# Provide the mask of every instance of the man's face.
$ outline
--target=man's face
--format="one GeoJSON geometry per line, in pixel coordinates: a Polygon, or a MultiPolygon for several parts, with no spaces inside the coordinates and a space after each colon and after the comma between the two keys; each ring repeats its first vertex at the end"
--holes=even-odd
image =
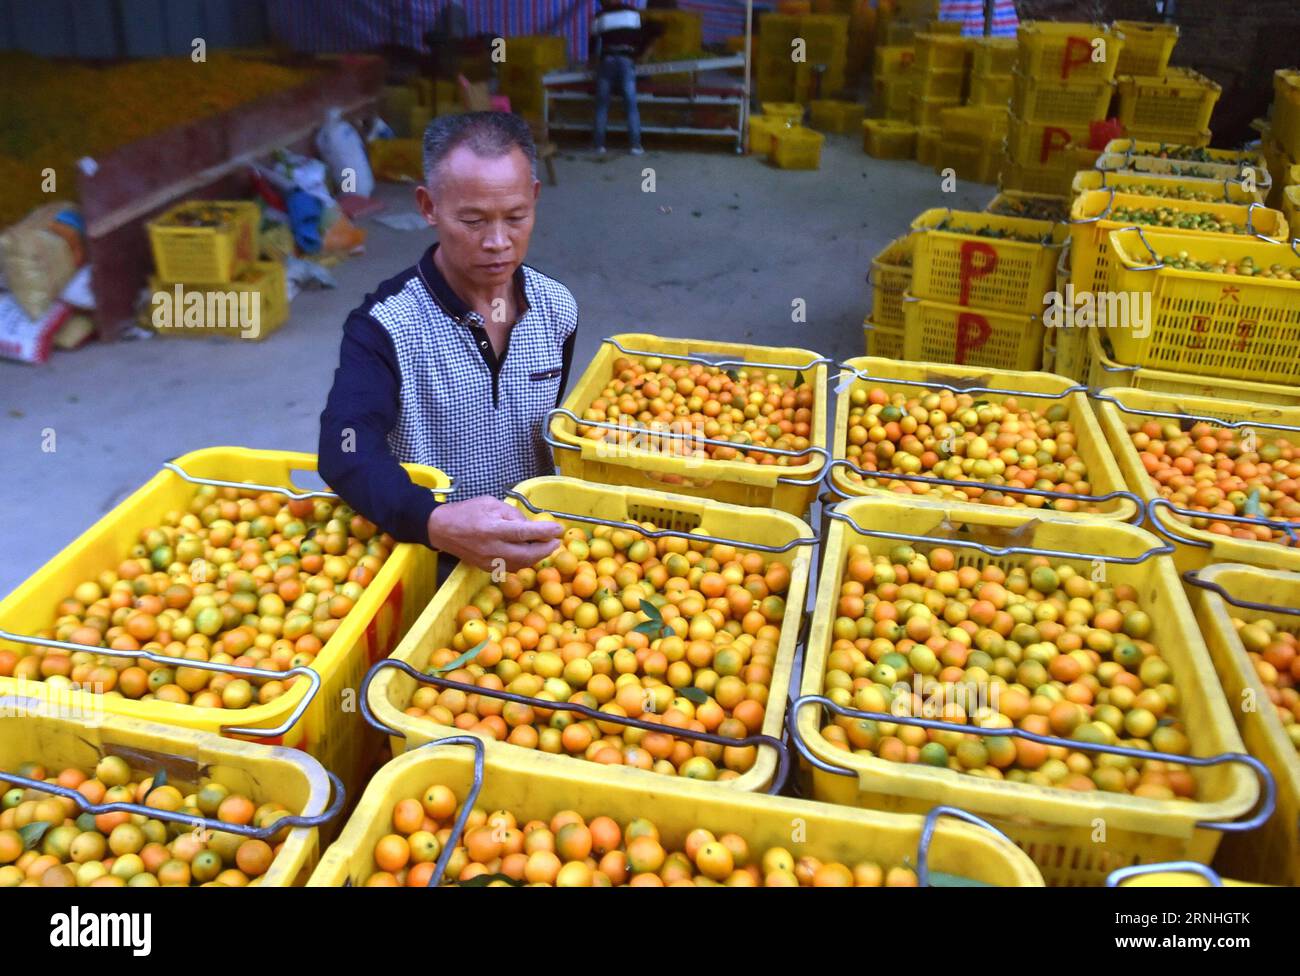
{"type": "Polygon", "coordinates": [[[535,206],[541,184],[533,178],[526,156],[516,148],[497,158],[481,158],[466,146],[458,146],[443,160],[433,187],[423,186],[416,189],[417,203],[429,224],[437,229],[442,260],[456,273],[477,286],[485,288],[507,284],[526,256],[535,218],[535,206]]]}

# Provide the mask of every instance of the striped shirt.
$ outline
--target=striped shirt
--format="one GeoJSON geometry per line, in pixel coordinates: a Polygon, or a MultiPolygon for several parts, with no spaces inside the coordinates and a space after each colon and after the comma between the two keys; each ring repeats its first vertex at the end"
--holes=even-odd
{"type": "MultiPolygon", "coordinates": [[[[984,36],[984,0],[942,0],[939,13],[939,21],[961,21],[963,25],[962,34],[966,36],[984,36]]],[[[1013,0],[996,0],[995,5],[991,36],[1016,37],[1019,21],[1013,0]]]]}
{"type": "Polygon", "coordinates": [[[399,464],[412,463],[436,467],[452,477],[455,501],[487,494],[499,498],[519,482],[553,472],[553,461],[541,431],[546,414],[559,404],[572,361],[578,318],[577,304],[567,287],[524,264],[515,272],[520,312],[501,356],[494,351],[482,318],[454,292],[433,261],[434,244],[415,265],[381,284],[345,321],[338,369],[320,422],[319,461],[320,476],[354,508],[400,541],[427,543],[427,519],[436,503],[428,490],[414,484],[399,464]]]}

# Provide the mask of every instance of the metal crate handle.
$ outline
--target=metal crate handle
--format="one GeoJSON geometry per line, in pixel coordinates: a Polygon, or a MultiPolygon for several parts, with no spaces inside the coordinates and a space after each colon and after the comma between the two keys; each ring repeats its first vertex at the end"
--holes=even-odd
{"type": "Polygon", "coordinates": [[[813,359],[804,365],[771,363],[729,359],[722,356],[703,353],[692,354],[659,352],[630,349],[622,345],[618,338],[613,336],[602,339],[604,343],[611,344],[621,352],[627,355],[649,358],[656,358],[695,363],[707,366],[725,369],[736,368],[753,368],[802,372],[823,365],[834,365],[834,360],[820,356],[813,359]]]}
{"type": "Polygon", "coordinates": [[[1187,570],[1181,574],[1184,582],[1188,584],[1216,594],[1226,602],[1238,608],[1267,613],[1277,613],[1295,616],[1300,616],[1300,607],[1285,607],[1245,600],[1233,596],[1217,583],[1202,578],[1197,570],[1187,570]]]}
{"type": "Polygon", "coordinates": [[[767,792],[774,795],[779,792],[785,780],[789,765],[789,753],[781,739],[761,733],[733,739],[706,732],[675,728],[631,717],[602,712],[574,702],[558,702],[516,694],[500,689],[489,689],[421,672],[405,661],[390,658],[377,661],[368,671],[363,682],[360,697],[363,718],[370,725],[386,735],[405,738],[403,733],[388,726],[377,718],[369,707],[368,696],[370,683],[382,669],[391,668],[399,670],[418,682],[551,711],[573,712],[586,718],[668,735],[672,737],[704,742],[725,747],[770,746],[777,751],[778,768],[767,792]]]}
{"type": "MultiPolygon", "coordinates": [[[[1057,393],[1046,393],[988,387],[955,385],[937,380],[916,380],[874,376],[865,370],[860,370],[844,362],[835,364],[840,371],[839,382],[835,389],[836,393],[842,393],[856,380],[926,388],[958,394],[985,394],[1015,397],[1026,397],[1049,400],[1061,400],[1076,393],[1088,393],[1088,388],[1085,384],[1077,383],[1057,393]],[[844,373],[852,373],[851,379],[845,377],[844,373]]],[[[912,301],[922,301],[913,297],[912,301]]]]}
{"type": "Polygon", "coordinates": [[[1026,487],[996,484],[972,480],[964,481],[898,472],[867,471],[845,458],[833,460],[828,471],[826,481],[827,487],[842,499],[850,496],[834,483],[829,472],[837,467],[846,468],[864,477],[947,486],[957,488],[979,488],[984,490],[1051,499],[1072,500],[1088,503],[1101,503],[1122,498],[1132,501],[1135,507],[1134,524],[1141,524],[1144,514],[1144,504],[1139,496],[1123,489],[1100,495],[1087,495],[1026,487]]]}
{"type": "Polygon", "coordinates": [[[83,812],[95,815],[122,812],[173,823],[181,823],[200,829],[226,832],[249,838],[266,840],[287,827],[319,828],[333,819],[339,814],[346,800],[345,788],[340,778],[330,770],[323,770],[330,781],[332,799],[320,813],[287,815],[264,827],[236,824],[200,816],[192,816],[176,811],[167,811],[132,802],[118,801],[103,803],[93,803],[77,790],[14,774],[0,771],[0,781],[51,795],[73,800],[83,812]]]}
{"type": "Polygon", "coordinates": [[[910,543],[915,543],[973,549],[991,557],[1001,557],[1013,555],[1042,556],[1060,559],[1080,559],[1122,565],[1137,565],[1155,556],[1172,554],[1176,548],[1171,544],[1164,544],[1151,548],[1136,556],[1118,556],[1094,553],[1072,552],[1021,546],[993,547],[972,540],[918,535],[863,528],[849,515],[838,510],[840,506],[836,505],[827,509],[825,514],[830,518],[845,522],[861,535],[910,543]]]}
{"type": "Polygon", "coordinates": [[[780,546],[775,546],[730,538],[707,535],[672,529],[647,529],[634,522],[623,522],[594,516],[538,507],[522,494],[512,489],[506,492],[505,498],[517,501],[532,514],[553,516],[576,522],[632,531],[648,538],[676,537],[692,541],[736,546],[751,550],[777,554],[784,553],[801,546],[816,546],[819,541],[816,536],[796,538],[780,546]]]}
{"type": "MultiPolygon", "coordinates": [[[[317,498],[342,500],[339,494],[326,490],[313,490],[299,491],[281,486],[268,485],[251,482],[240,482],[196,476],[187,472],[173,459],[163,463],[162,468],[175,474],[184,480],[192,484],[278,494],[293,500],[303,500],[317,498]]],[[[428,490],[444,499],[454,493],[454,486],[450,485],[444,488],[429,488],[428,490]]]]}
{"type": "MultiPolygon", "coordinates": [[[[554,449],[561,449],[580,452],[581,447],[558,441],[550,431],[553,420],[557,417],[566,417],[578,425],[623,433],[672,440],[686,440],[692,443],[733,448],[743,453],[749,451],[794,458],[804,458],[810,454],[820,456],[824,465],[830,460],[830,452],[826,449],[812,445],[802,450],[784,449],[704,437],[693,433],[632,426],[613,423],[606,421],[593,421],[581,419],[572,410],[558,406],[549,412],[543,423],[542,431],[545,442],[554,449]]],[[[782,483],[805,486],[816,484],[823,476],[819,473],[806,478],[780,476],[777,480],[782,483]]],[[[662,454],[665,452],[647,451],[652,454],[662,454]]],[[[682,460],[689,461],[693,459],[681,456],[682,460]]]]}
{"type": "MultiPolygon", "coordinates": [[[[1109,196],[1106,205],[1101,212],[1094,216],[1090,217],[1078,218],[1070,217],[1067,222],[1073,225],[1082,225],[1096,223],[1109,216],[1114,204],[1114,199],[1117,192],[1117,188],[1103,185],[1102,189],[1109,189],[1109,196]]],[[[1132,150],[1130,146],[1130,155],[1132,150]]]]}
{"type": "Polygon", "coordinates": [[[919,887],[929,887],[930,870],[928,860],[938,821],[941,817],[949,816],[984,829],[994,834],[1011,846],[1015,846],[1014,841],[990,822],[959,808],[945,805],[932,807],[926,814],[923,825],[917,855],[917,877],[919,887]]]}
{"type": "Polygon", "coordinates": [[[1121,887],[1124,882],[1132,878],[1155,873],[1188,873],[1195,874],[1211,882],[1213,887],[1223,887],[1223,881],[1220,875],[1207,865],[1191,861],[1173,861],[1134,865],[1115,870],[1106,878],[1105,887],[1121,887]]]}
{"type": "Polygon", "coordinates": [[[1223,753],[1208,757],[1185,756],[1116,745],[1105,745],[1043,735],[1016,728],[988,728],[908,715],[858,710],[838,705],[823,695],[804,695],[795,700],[789,711],[787,724],[797,749],[810,764],[828,773],[856,777],[856,771],[835,765],[814,755],[799,734],[797,717],[801,707],[819,705],[840,716],[913,726],[934,731],[946,731],[985,737],[1022,738],[1042,745],[1122,756],[1140,760],[1155,760],[1200,768],[1232,763],[1246,764],[1255,772],[1261,787],[1261,796],[1253,813],[1242,821],[1198,821],[1197,828],[1232,833],[1240,833],[1258,828],[1270,819],[1276,808],[1276,781],[1266,765],[1246,753],[1223,753]]]}
{"type": "Polygon", "coordinates": [[[297,723],[319,690],[321,683],[320,675],[312,668],[296,667],[282,672],[239,666],[217,662],[182,659],[143,650],[122,650],[74,643],[18,634],[0,628],[0,640],[67,651],[71,653],[89,653],[99,656],[141,658],[164,665],[215,671],[256,679],[281,680],[288,676],[304,677],[309,686],[301,701],[284,721],[272,728],[250,727],[222,725],[221,734],[241,735],[258,738],[271,738],[284,735],[297,723]]]}
{"type": "Polygon", "coordinates": [[[1247,516],[1212,513],[1178,506],[1165,497],[1153,497],[1146,505],[1147,517],[1156,533],[1173,542],[1205,549],[1213,548],[1212,542],[1194,538],[1183,534],[1173,525],[1165,525],[1155,516],[1158,510],[1163,509],[1182,517],[1250,525],[1257,525],[1284,532],[1289,538],[1292,545],[1300,546],[1300,522],[1279,521],[1261,516],[1247,516]]]}

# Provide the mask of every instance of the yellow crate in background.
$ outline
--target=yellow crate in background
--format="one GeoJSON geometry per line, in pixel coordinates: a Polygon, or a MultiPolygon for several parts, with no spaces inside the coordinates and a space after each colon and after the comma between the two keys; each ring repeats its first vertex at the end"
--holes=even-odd
{"type": "MultiPolygon", "coordinates": [[[[1088,327],[1078,327],[1073,318],[1056,324],[1047,321],[1043,339],[1043,370],[1067,377],[1075,382],[1088,383],[1090,366],[1088,352],[1088,327]]],[[[1058,261],[1056,275],[1056,289],[1060,310],[1072,314],[1072,305],[1067,300],[1069,296],[1068,287],[1071,282],[1071,261],[1072,242],[1067,242],[1058,261]]]]}
{"type": "Polygon", "coordinates": [[[1271,136],[1286,153],[1293,158],[1300,158],[1300,69],[1280,69],[1274,72],[1274,95],[1271,136]]]}
{"type": "Polygon", "coordinates": [[[367,145],[367,152],[372,171],[376,179],[394,182],[412,181],[421,182],[423,178],[423,147],[421,138],[409,138],[379,139],[371,140],[367,145]]]}
{"type": "Polygon", "coordinates": [[[223,282],[232,281],[258,258],[258,241],[261,213],[258,203],[247,201],[211,201],[193,200],[177,204],[146,224],[158,277],[167,281],[223,282]]]}
{"type": "Polygon", "coordinates": [[[1150,368],[1125,365],[1115,361],[1105,329],[1087,330],[1089,372],[1082,380],[1095,389],[1118,387],[1201,397],[1212,397],[1300,407],[1300,386],[1272,384],[1220,377],[1199,376],[1189,373],[1178,373],[1150,368]]]}
{"type": "Polygon", "coordinates": [[[961,106],[961,101],[959,97],[937,98],[927,98],[914,94],[911,98],[911,120],[919,127],[930,127],[939,125],[943,111],[961,106]]]}
{"type": "Polygon", "coordinates": [[[865,106],[853,101],[829,99],[815,99],[810,102],[811,127],[821,131],[839,134],[850,134],[857,131],[862,125],[865,113],[865,106]]]}
{"type": "Polygon", "coordinates": [[[1193,181],[1203,189],[1212,192],[1215,184],[1222,185],[1229,183],[1253,183],[1263,199],[1271,189],[1273,184],[1270,173],[1265,169],[1244,164],[1232,164],[1193,161],[1187,162],[1151,156],[1125,155],[1104,152],[1096,161],[1095,168],[1105,172],[1134,172],[1152,176],[1171,177],[1193,181]]]}
{"type": "MultiPolygon", "coordinates": [[[[1076,290],[1097,293],[1113,291],[1115,261],[1110,251],[1109,238],[1112,231],[1134,225],[1136,221],[1113,217],[1115,210],[1163,210],[1170,213],[1202,217],[1223,222],[1276,239],[1289,239],[1286,221],[1280,212],[1264,208],[1235,204],[1215,204],[1192,201],[1167,200],[1156,203],[1151,198],[1114,192],[1110,189],[1086,191],[1075,197],[1071,211],[1072,275],[1076,290]]],[[[1209,229],[1168,227],[1156,227],[1162,234],[1177,235],[1211,236],[1230,248],[1232,240],[1254,240],[1252,234],[1237,234],[1209,229]]]]}
{"type": "Polygon", "coordinates": [[[942,138],[941,130],[935,126],[916,127],[916,161],[927,166],[933,166],[937,160],[942,138]]]}
{"type": "MultiPolygon", "coordinates": [[[[545,477],[524,481],[513,491],[566,528],[583,526],[588,518],[642,525],[649,523],[666,530],[685,533],[697,528],[716,538],[735,540],[742,550],[746,542],[777,547],[813,537],[808,524],[789,514],[769,509],[726,504],[709,497],[693,497],[643,489],[587,483],[563,477],[545,477]]],[[[461,628],[455,616],[481,588],[492,583],[492,574],[462,562],[445,582],[391,656],[424,673],[433,652],[448,645],[461,628]]],[[[782,735],[785,709],[807,590],[811,552],[805,544],[769,556],[791,570],[761,733],[778,738],[782,735]]],[[[366,697],[378,721],[401,734],[389,738],[395,755],[435,740],[462,733],[461,728],[406,714],[418,684],[410,675],[394,669],[383,669],[373,678],[366,697]]],[[[560,768],[568,767],[575,780],[588,775],[653,792],[668,776],[624,765],[593,765],[587,758],[565,756],[560,768]]],[[[753,766],[736,778],[718,782],[714,789],[730,792],[761,792],[770,788],[778,769],[778,757],[772,747],[758,746],[753,766]]],[[[545,753],[514,744],[487,739],[488,756],[510,756],[529,766],[545,753]]],[[[507,503],[526,509],[515,497],[507,503]]]]}
{"type": "MultiPolygon", "coordinates": [[[[940,117],[940,127],[946,140],[954,140],[984,143],[1004,137],[1008,130],[1008,116],[1005,110],[1000,108],[968,105],[945,110],[940,117]]],[[[1001,148],[1000,141],[997,148],[1001,148]]]]}
{"type": "MultiPolygon", "coordinates": [[[[655,781],[650,808],[647,788],[608,777],[600,767],[575,770],[565,758],[538,752],[522,762],[497,753],[485,761],[478,808],[508,810],[523,823],[531,818],[547,821],[562,810],[575,810],[588,821],[606,815],[625,828],[631,820],[650,816],[666,849],[683,850],[688,834],[698,828],[742,836],[755,854],[775,846],[790,850],[795,858],[815,857],[824,862],[877,862],[884,868],[917,862],[923,824],[922,818],[835,808],[789,797],[756,797],[722,792],[693,780],[655,781]],[[791,841],[791,824],[802,825],[801,840],[791,841]]],[[[433,783],[450,787],[460,803],[466,802],[474,780],[473,756],[467,746],[451,745],[407,752],[383,767],[372,779],[339,839],[326,850],[307,885],[315,887],[361,886],[377,869],[373,854],[377,842],[392,830],[392,809],[400,799],[421,797],[433,783]]],[[[1028,857],[1005,838],[971,824],[939,818],[927,861],[931,870],[985,884],[1006,887],[1042,886],[1042,877],[1028,857]]]]}
{"type": "Polygon", "coordinates": [[[941,175],[950,170],[961,180],[974,183],[993,184],[997,182],[1002,153],[1000,145],[974,145],[957,142],[946,142],[941,139],[934,164],[935,171],[941,175]]]}
{"type": "Polygon", "coordinates": [[[1211,116],[1222,90],[1220,85],[1194,70],[1186,68],[1171,68],[1163,77],[1123,76],[1118,79],[1119,118],[1126,128],[1172,130],[1200,132],[1209,128],[1211,116]]]}
{"type": "Polygon", "coordinates": [[[1234,619],[1249,623],[1270,620],[1280,632],[1300,632],[1300,574],[1235,564],[1211,565],[1195,575],[1187,590],[1217,672],[1229,702],[1254,701],[1258,707],[1233,709],[1239,729],[1248,752],[1265,763],[1277,779],[1277,810],[1261,829],[1236,837],[1226,836],[1215,861],[1224,873],[1253,882],[1291,886],[1300,885],[1300,836],[1294,826],[1300,821],[1300,757],[1237,630],[1234,619]],[[1247,604],[1270,606],[1277,610],[1265,610],[1247,604]]]}
{"type": "Polygon", "coordinates": [[[1027,371],[1036,371],[1040,368],[1043,326],[1040,316],[924,300],[909,295],[904,298],[905,331],[904,340],[904,357],[909,360],[1027,371]]]}
{"type": "Polygon", "coordinates": [[[918,33],[914,39],[915,55],[914,66],[920,73],[947,72],[963,73],[967,70],[971,45],[969,41],[961,36],[942,33],[927,33],[918,33]]]}
{"type": "MultiPolygon", "coordinates": [[[[911,223],[915,238],[913,293],[918,298],[1001,311],[1038,314],[1042,308],[1044,294],[1052,290],[1059,251],[1069,234],[1065,225],[978,213],[935,208],[924,212],[911,223]],[[1014,234],[1036,238],[1034,243],[996,235],[1014,234]]],[[[1001,368],[1027,368],[1004,363],[1001,368]]]]}
{"type": "MultiPolygon", "coordinates": [[[[550,433],[560,445],[554,452],[560,473],[568,477],[603,484],[654,489],[710,498],[733,504],[768,507],[802,516],[816,496],[816,484],[795,485],[781,479],[814,480],[825,461],[814,452],[804,461],[790,457],[790,464],[752,464],[739,460],[699,460],[655,451],[629,448],[613,458],[604,443],[576,434],[572,420],[557,417],[550,423],[550,433]]],[[[583,374],[572,385],[563,407],[581,416],[614,376],[614,363],[620,358],[662,357],[670,361],[683,357],[777,365],[763,370],[793,384],[801,373],[816,392],[810,440],[814,448],[825,449],[825,367],[817,353],[794,347],[770,347],[692,339],[672,339],[646,334],[619,334],[606,339],[583,374]]]]}
{"type": "MultiPolygon", "coordinates": [[[[1147,472],[1127,430],[1151,419],[1168,423],[1168,419],[1153,415],[1165,413],[1247,424],[1300,426],[1300,406],[1270,405],[1223,397],[1222,393],[1212,398],[1180,393],[1164,393],[1132,388],[1113,388],[1092,403],[1129,488],[1149,503],[1162,496],[1147,472]]],[[[1295,572],[1300,571],[1300,548],[1271,541],[1247,540],[1208,531],[1159,506],[1154,511],[1155,526],[1161,534],[1179,542],[1173,558],[1180,570],[1197,569],[1216,563],[1240,563],[1295,572]]],[[[1300,433],[1277,431],[1261,425],[1256,431],[1257,437],[1282,438],[1300,447],[1300,433]]]]}
{"type": "Polygon", "coordinates": [[[1203,146],[1195,142],[1178,142],[1171,139],[1144,139],[1131,135],[1127,138],[1113,139],[1106,143],[1103,152],[1140,156],[1167,156],[1172,152],[1187,148],[1198,149],[1197,158],[1202,161],[1234,165],[1243,164],[1267,168],[1266,154],[1262,151],[1239,149],[1216,149],[1206,148],[1210,134],[1208,131],[1198,135],[1204,135],[1208,140],[1203,146]]]}
{"type": "Polygon", "coordinates": [[[800,126],[795,126],[776,132],[773,137],[772,160],[779,168],[795,170],[814,170],[820,167],[821,152],[825,137],[820,132],[800,126]]]}
{"type": "MultiPolygon", "coordinates": [[[[342,778],[350,794],[363,783],[378,736],[371,736],[358,711],[339,708],[346,692],[359,689],[368,665],[390,653],[434,592],[437,554],[423,545],[398,545],[309,667],[320,675],[320,688],[299,719],[282,736],[238,736],[304,750],[342,778]]],[[[160,523],[167,512],[185,509],[194,495],[195,486],[170,470],[162,470],[0,601],[0,629],[27,636],[53,626],[59,601],[79,584],[117,566],[139,541],[142,530],[160,523]]],[[[241,709],[211,709],[171,702],[96,695],[86,691],[58,691],[56,700],[85,711],[99,709],[109,714],[216,733],[227,727],[273,728],[289,720],[308,692],[307,682],[297,681],[282,697],[241,709]]],[[[294,488],[295,472],[316,472],[315,455],[219,446],[195,451],[177,458],[175,463],[191,476],[294,488]]],[[[20,694],[49,701],[56,691],[46,685],[0,676],[0,694],[20,694]]],[[[447,475],[428,467],[404,465],[414,482],[433,489],[449,487],[447,475]]],[[[23,654],[30,646],[0,640],[0,646],[23,654]]]]}
{"type": "Polygon", "coordinates": [[[898,335],[900,342],[899,354],[904,325],[903,298],[911,286],[915,243],[913,235],[909,234],[895,239],[883,250],[873,258],[868,275],[868,282],[872,288],[872,321],[880,328],[890,330],[898,335]]]}
{"type": "Polygon", "coordinates": [[[1149,334],[1139,338],[1132,329],[1115,330],[1112,340],[1118,358],[1134,365],[1267,382],[1300,383],[1300,329],[1296,328],[1300,305],[1300,254],[1292,243],[1272,243],[1249,237],[1181,235],[1147,229],[1114,230],[1109,239],[1116,259],[1115,280],[1117,290],[1151,295],[1152,321],[1149,334]],[[1165,261],[1173,256],[1203,262],[1252,260],[1261,271],[1278,264],[1294,276],[1291,280],[1178,269],[1165,261]]]}
{"type": "MultiPolygon", "coordinates": [[[[561,35],[536,34],[508,36],[504,38],[504,64],[517,65],[547,71],[565,68],[568,63],[568,56],[566,38],[561,35]]],[[[655,12],[645,11],[642,16],[648,20],[655,19],[655,12]]]]}
{"type": "Polygon", "coordinates": [[[933,100],[955,100],[960,103],[964,90],[966,74],[957,69],[956,71],[932,71],[917,74],[915,93],[922,98],[933,100]]]}
{"type": "Polygon", "coordinates": [[[985,208],[985,212],[998,215],[1057,222],[1069,221],[1070,201],[1068,196],[1030,193],[1012,190],[1005,190],[998,193],[985,208]]]}
{"type": "Polygon", "coordinates": [[[1118,60],[1124,44],[1123,35],[1102,24],[1031,21],[1021,21],[1017,35],[1019,41],[1017,71],[1041,80],[1080,83],[1108,82],[1114,78],[1118,60]],[[1104,58],[1094,61],[1094,51],[1100,52],[1104,50],[1104,58]]]}
{"type": "Polygon", "coordinates": [[[1283,187],[1283,213],[1293,236],[1300,236],[1300,184],[1283,187]]]}
{"type": "Polygon", "coordinates": [[[790,123],[785,117],[762,115],[751,115],[748,120],[748,151],[755,155],[769,155],[772,149],[773,140],[777,132],[788,127],[790,123]]]}
{"type": "Polygon", "coordinates": [[[888,46],[881,45],[875,48],[873,64],[873,77],[877,79],[887,79],[912,70],[915,59],[915,49],[914,45],[888,46]]]}
{"type": "Polygon", "coordinates": [[[1086,146],[1090,136],[1089,123],[1031,122],[1011,114],[1008,123],[1006,152],[1013,160],[1022,165],[1040,167],[1078,167],[1072,150],[1076,146],[1086,146]]]}
{"type": "Polygon", "coordinates": [[[975,106],[997,106],[1006,109],[1012,97],[1014,88],[1014,75],[971,75],[968,103],[975,106]]]}
{"type": "Polygon", "coordinates": [[[1082,83],[1030,76],[1017,72],[1014,77],[1011,99],[1011,112],[1024,120],[1078,125],[1105,118],[1117,86],[1114,82],[1102,81],[1082,83]]]}
{"type": "Polygon", "coordinates": [[[877,79],[873,84],[873,93],[872,110],[877,117],[883,117],[898,121],[912,121],[912,101],[915,88],[915,79],[909,75],[891,79],[877,79]]]}
{"type": "Polygon", "coordinates": [[[912,124],[885,119],[867,119],[862,122],[864,152],[872,157],[884,159],[914,159],[917,153],[917,127],[912,124]]]}
{"type": "Polygon", "coordinates": [[[1063,158],[1062,164],[1044,167],[1023,165],[1004,155],[999,173],[999,185],[1001,189],[1056,196],[1069,194],[1072,179],[1076,170],[1069,157],[1063,158]]]}
{"type": "Polygon", "coordinates": [[[1132,140],[1153,146],[1168,145],[1186,146],[1196,148],[1207,148],[1212,140],[1211,130],[1192,131],[1174,129],[1166,130],[1151,128],[1135,128],[1128,128],[1128,133],[1132,140]]]}
{"type": "Polygon", "coordinates": [[[276,331],[287,321],[289,314],[285,266],[280,260],[253,262],[232,281],[203,283],[169,282],[151,276],[149,286],[154,296],[166,295],[172,297],[170,322],[158,324],[152,314],[159,307],[152,302],[144,310],[142,318],[156,334],[167,337],[204,338],[216,336],[261,341],[276,331]],[[199,324],[190,327],[186,313],[187,295],[200,292],[204,298],[199,324]]]}
{"type": "Polygon", "coordinates": [[[774,119],[780,119],[792,124],[800,124],[804,118],[805,106],[797,102],[762,102],[761,105],[764,116],[774,119]]]}
{"type": "Polygon", "coordinates": [[[864,347],[867,355],[893,359],[902,359],[904,338],[902,325],[896,328],[878,324],[868,318],[863,321],[864,347]]]}
{"type": "MultiPolygon", "coordinates": [[[[219,784],[258,803],[282,803],[292,814],[314,817],[326,812],[333,798],[331,785],[320,763],[296,750],[240,742],[188,728],[178,728],[101,712],[71,714],[50,701],[20,696],[0,695],[0,782],[5,771],[16,773],[25,762],[41,763],[51,777],[67,767],[92,775],[98,762],[108,755],[126,759],[136,782],[166,771],[168,784],[188,794],[209,783],[219,784]]],[[[315,827],[291,827],[265,874],[256,883],[262,887],[302,886],[321,856],[320,830],[315,827]]],[[[341,824],[333,824],[332,835],[341,824]]]]}
{"type": "Polygon", "coordinates": [[[971,75],[1001,76],[1010,75],[1015,69],[1018,57],[1018,40],[1014,38],[1000,37],[977,37],[972,39],[971,48],[971,75]]]}
{"type": "Polygon", "coordinates": [[[1179,38],[1180,30],[1177,24],[1158,23],[1128,20],[1117,20],[1112,26],[1124,36],[1124,43],[1119,53],[1116,71],[1117,75],[1159,76],[1165,73],[1173,50],[1179,38]]]}
{"type": "Polygon", "coordinates": [[[1264,194],[1258,190],[1247,190],[1240,180],[1207,181],[1202,179],[1180,177],[1166,173],[1145,173],[1133,171],[1116,170],[1104,172],[1095,168],[1073,174],[1066,192],[1075,195],[1092,189],[1113,188],[1120,192],[1148,196],[1154,199],[1180,199],[1248,204],[1264,202],[1264,194]]]}
{"type": "MultiPolygon", "coordinates": [[[[980,392],[976,396],[997,405],[1014,396],[1022,406],[1043,412],[1058,404],[1064,405],[1077,442],[1077,451],[1087,468],[1092,496],[1110,495],[1125,490],[1125,481],[1083,392],[1066,393],[1076,385],[1062,377],[1034,371],[1021,371],[924,361],[892,362],[877,356],[848,360],[842,365],[857,374],[850,385],[838,387],[834,433],[832,439],[833,458],[853,460],[848,442],[849,419],[853,408],[853,396],[878,388],[886,393],[921,397],[934,390],[934,384],[977,386],[1004,392],[980,392]]],[[[910,492],[932,502],[942,500],[925,482],[882,479],[876,487],[865,485],[852,470],[841,465],[832,468],[831,485],[840,495],[894,497],[898,491],[910,492]]],[[[1097,510],[1085,513],[1089,519],[1131,521],[1139,512],[1132,498],[1114,498],[1092,505],[1097,510]]],[[[1002,506],[1010,499],[1012,507],[1057,512],[1061,510],[1044,506],[1042,498],[1006,492],[1006,498],[995,503],[1002,506]]],[[[968,502],[972,504],[993,504],[992,500],[968,502]]]]}
{"type": "MultiPolygon", "coordinates": [[[[803,765],[809,796],[828,802],[894,812],[923,812],[938,804],[953,804],[994,821],[1038,864],[1049,884],[1101,884],[1115,867],[1156,861],[1187,860],[1210,863],[1220,839],[1219,832],[1199,827],[1201,822],[1237,819],[1252,809],[1260,791],[1253,771],[1236,762],[1201,768],[1195,773],[1200,795],[1196,800],[1161,800],[1101,791],[1081,792],[1005,781],[994,782],[950,769],[893,762],[836,747],[822,735],[822,709],[809,703],[790,722],[807,748],[819,759],[850,771],[853,775],[838,775],[803,765]],[[1098,819],[1106,823],[1106,840],[1098,844],[1095,831],[1098,819]]],[[[1171,559],[1148,554],[1160,544],[1154,535],[1133,526],[1046,512],[872,497],[851,499],[835,507],[840,515],[852,519],[863,532],[839,519],[833,520],[823,545],[819,593],[838,594],[851,545],[865,545],[872,554],[891,553],[900,541],[869,533],[897,533],[904,524],[910,536],[936,538],[909,543],[921,552],[939,546],[952,548],[964,565],[1025,566],[1031,555],[990,556],[973,547],[969,536],[950,530],[963,524],[981,535],[986,546],[1007,545],[1080,555],[1064,561],[1081,574],[1094,571],[1096,556],[1142,561],[1105,563],[1107,582],[1135,588],[1137,604],[1151,614],[1153,642],[1172,670],[1192,755],[1204,757],[1243,751],[1243,744],[1171,559]]],[[[806,648],[801,695],[822,695],[836,616],[835,600],[819,601],[806,648]]]]}

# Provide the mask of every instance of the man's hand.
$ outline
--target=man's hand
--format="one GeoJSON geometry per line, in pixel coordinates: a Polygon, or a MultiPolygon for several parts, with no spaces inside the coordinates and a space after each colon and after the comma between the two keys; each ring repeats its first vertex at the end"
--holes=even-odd
{"type": "Polygon", "coordinates": [[[429,544],[483,570],[492,571],[502,559],[507,569],[513,571],[532,565],[554,552],[564,529],[555,522],[530,520],[519,510],[490,496],[481,496],[461,502],[447,503],[435,507],[428,520],[429,544]]]}

